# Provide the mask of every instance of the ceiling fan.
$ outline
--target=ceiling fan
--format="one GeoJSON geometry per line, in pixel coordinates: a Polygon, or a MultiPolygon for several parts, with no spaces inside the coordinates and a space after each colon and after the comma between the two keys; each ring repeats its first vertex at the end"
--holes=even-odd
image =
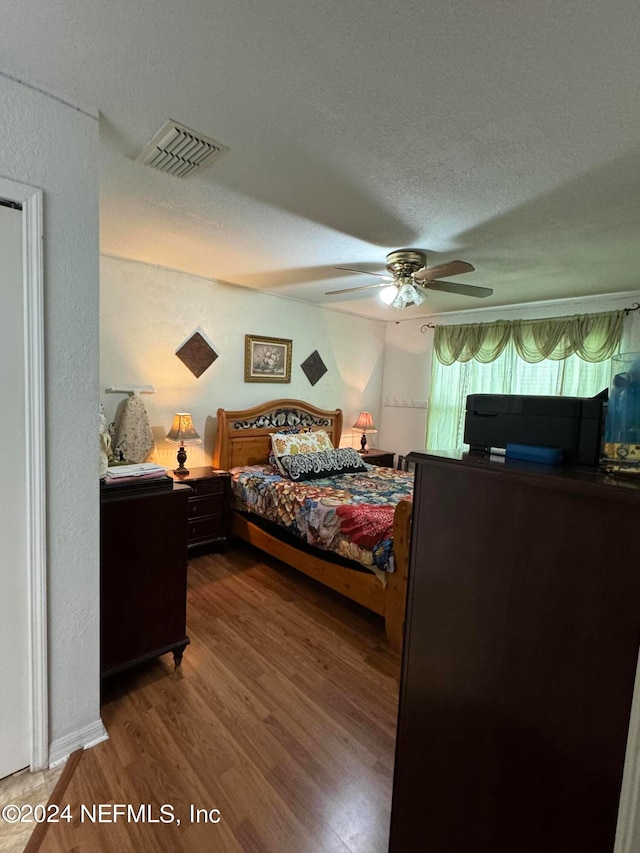
{"type": "Polygon", "coordinates": [[[390,252],[386,257],[386,269],[389,274],[368,272],[354,268],[336,267],[338,269],[366,275],[377,275],[383,280],[379,283],[343,289],[324,293],[328,295],[356,292],[371,289],[380,289],[380,297],[388,305],[398,308],[422,304],[427,298],[427,290],[439,291],[480,298],[485,298],[493,294],[493,290],[489,288],[440,281],[436,278],[463,274],[475,270],[471,264],[457,260],[430,268],[426,268],[426,253],[417,249],[401,249],[390,252]]]}

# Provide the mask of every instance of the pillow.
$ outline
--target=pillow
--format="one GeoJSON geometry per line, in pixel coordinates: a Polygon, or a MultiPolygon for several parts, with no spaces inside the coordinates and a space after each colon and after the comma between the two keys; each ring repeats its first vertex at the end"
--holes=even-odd
{"type": "Polygon", "coordinates": [[[354,448],[335,448],[314,452],[300,452],[278,457],[279,467],[286,477],[294,481],[304,481],[329,476],[367,471],[368,467],[354,448]]]}
{"type": "Polygon", "coordinates": [[[333,445],[329,436],[324,430],[314,431],[310,430],[303,433],[275,433],[271,435],[273,463],[278,471],[285,477],[289,477],[288,473],[280,463],[280,457],[286,455],[294,455],[300,453],[316,452],[333,449],[333,445]]]}
{"type": "Polygon", "coordinates": [[[316,452],[333,449],[333,445],[329,436],[325,430],[319,430],[295,434],[273,433],[271,436],[272,448],[276,458],[286,455],[293,455],[301,453],[307,453],[316,452]]]}
{"type": "MultiPolygon", "coordinates": [[[[311,427],[295,426],[287,426],[278,428],[277,433],[282,435],[303,433],[312,431],[311,427]]],[[[268,460],[269,464],[278,469],[277,459],[272,448],[269,454],[268,460]]]]}

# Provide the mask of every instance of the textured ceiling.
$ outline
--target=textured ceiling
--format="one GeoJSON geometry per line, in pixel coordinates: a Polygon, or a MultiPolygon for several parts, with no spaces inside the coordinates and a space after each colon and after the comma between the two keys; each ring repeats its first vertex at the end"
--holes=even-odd
{"type": "Polygon", "coordinates": [[[638,57],[640,6],[635,0],[540,0],[529,4],[492,0],[343,0],[339,2],[228,0],[139,0],[135,4],[124,0],[2,0],[0,69],[101,111],[101,248],[104,253],[154,263],[383,320],[397,315],[369,293],[327,298],[324,291],[376,281],[333,269],[338,265],[368,264],[380,269],[389,250],[410,245],[427,250],[430,266],[458,258],[472,263],[477,271],[451,280],[494,288],[494,295],[485,301],[433,292],[423,307],[406,309],[405,318],[447,311],[640,288],[640,63],[638,57]],[[133,161],[138,151],[169,117],[229,145],[230,151],[197,178],[178,180],[133,161]]]}

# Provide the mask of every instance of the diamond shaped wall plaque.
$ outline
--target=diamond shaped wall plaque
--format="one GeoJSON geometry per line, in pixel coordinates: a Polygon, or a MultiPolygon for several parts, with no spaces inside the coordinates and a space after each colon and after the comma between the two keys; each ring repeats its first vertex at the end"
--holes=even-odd
{"type": "Polygon", "coordinates": [[[307,378],[312,386],[316,384],[319,380],[328,370],[319,354],[317,350],[316,350],[300,365],[307,378]]]}
{"type": "Polygon", "coordinates": [[[178,357],[194,375],[198,379],[208,368],[217,359],[218,355],[199,332],[196,332],[175,352],[178,357]]]}

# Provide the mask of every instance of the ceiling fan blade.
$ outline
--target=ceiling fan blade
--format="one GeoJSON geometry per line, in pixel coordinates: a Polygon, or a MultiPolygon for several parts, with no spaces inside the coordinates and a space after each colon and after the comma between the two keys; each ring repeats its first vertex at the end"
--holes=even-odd
{"type": "Polygon", "coordinates": [[[390,285],[385,280],[385,282],[343,289],[326,292],[325,291],[325,295],[332,295],[348,293],[366,290],[371,289],[382,288],[390,285]]]}
{"type": "Polygon", "coordinates": [[[474,271],[474,267],[469,263],[457,260],[448,263],[433,267],[420,270],[414,273],[413,278],[417,281],[430,281],[440,277],[448,277],[474,271]]]}
{"type": "Polygon", "coordinates": [[[493,294],[493,290],[489,288],[459,284],[453,282],[429,281],[422,285],[429,290],[451,293],[479,298],[485,298],[493,294]]]}
{"type": "Polygon", "coordinates": [[[371,275],[376,276],[383,277],[391,281],[394,280],[386,273],[372,272],[364,270],[360,270],[352,268],[338,266],[334,268],[336,269],[351,272],[363,275],[371,275]]]}

